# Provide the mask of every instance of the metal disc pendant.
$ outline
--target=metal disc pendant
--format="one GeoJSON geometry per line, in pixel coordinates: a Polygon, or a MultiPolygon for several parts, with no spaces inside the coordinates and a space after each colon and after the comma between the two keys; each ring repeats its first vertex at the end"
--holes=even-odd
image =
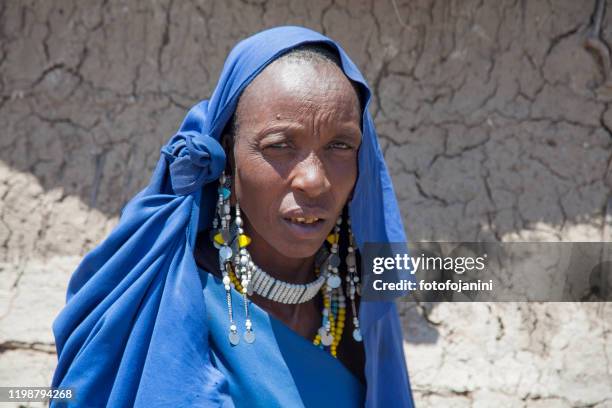
{"type": "Polygon", "coordinates": [[[254,332],[249,330],[244,333],[244,340],[248,343],[250,344],[254,342],[255,340],[255,336],[254,332]]]}
{"type": "Polygon", "coordinates": [[[359,329],[354,329],[353,333],[353,337],[356,342],[360,342],[362,341],[362,337],[361,333],[359,329]]]}
{"type": "Polygon", "coordinates": [[[340,277],[336,274],[331,274],[327,279],[327,285],[332,288],[334,289],[337,288],[341,285],[341,281],[340,277]]]}
{"type": "Polygon", "coordinates": [[[229,340],[232,345],[236,346],[239,342],[239,336],[237,332],[231,331],[229,333],[229,340]]]}
{"type": "Polygon", "coordinates": [[[232,251],[230,247],[226,246],[222,246],[219,252],[220,255],[222,259],[227,260],[229,260],[232,256],[232,251]]]}
{"type": "Polygon", "coordinates": [[[327,332],[321,335],[321,344],[323,344],[325,346],[329,346],[331,345],[333,341],[333,337],[331,333],[327,333],[327,332]]]}
{"type": "Polygon", "coordinates": [[[331,265],[333,267],[338,267],[340,264],[340,258],[335,254],[331,254],[329,258],[328,259],[329,265],[331,265]]]}

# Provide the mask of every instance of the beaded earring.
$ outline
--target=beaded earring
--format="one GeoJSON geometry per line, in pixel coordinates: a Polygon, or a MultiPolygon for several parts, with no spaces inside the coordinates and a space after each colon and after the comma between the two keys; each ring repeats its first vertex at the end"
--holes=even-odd
{"type": "Polygon", "coordinates": [[[354,238],[352,232],[350,218],[347,218],[348,232],[349,239],[348,252],[346,257],[347,273],[346,279],[347,283],[347,287],[346,291],[350,299],[353,318],[353,326],[354,324],[353,337],[356,342],[362,342],[362,337],[360,329],[359,322],[355,300],[355,295],[361,295],[360,279],[356,269],[356,256],[354,246],[354,238]]]}
{"type": "Polygon", "coordinates": [[[237,238],[239,250],[236,255],[234,264],[238,266],[240,272],[235,275],[240,281],[240,291],[243,297],[243,302],[245,313],[245,329],[244,338],[247,343],[253,343],[255,339],[255,334],[253,330],[252,323],[249,312],[249,304],[248,295],[252,294],[251,284],[250,286],[254,264],[250,257],[246,247],[251,241],[249,237],[245,235],[242,227],[243,223],[241,216],[239,203],[236,202],[235,210],[236,212],[235,223],[237,231],[237,238]]]}
{"type": "Polygon", "coordinates": [[[350,225],[350,218],[347,217],[347,229],[349,239],[345,261],[347,269],[346,284],[345,291],[341,286],[341,280],[339,274],[340,259],[339,252],[340,229],[342,224],[342,217],[339,217],[332,233],[326,239],[331,245],[329,258],[323,264],[322,269],[327,271],[328,277],[322,291],[324,308],[322,314],[322,324],[313,343],[321,347],[328,347],[332,356],[337,357],[337,347],[341,338],[345,324],[346,312],[346,293],[350,300],[353,317],[353,339],[358,342],[362,341],[357,310],[355,300],[356,294],[360,296],[360,285],[356,265],[356,255],[354,245],[354,239],[350,225]]]}
{"type": "Polygon", "coordinates": [[[232,304],[230,280],[231,258],[236,251],[232,249],[231,230],[231,209],[230,204],[231,186],[231,182],[230,178],[225,176],[225,171],[220,176],[220,184],[218,190],[218,197],[216,209],[216,216],[213,221],[213,241],[214,245],[219,251],[219,264],[222,275],[222,281],[225,289],[230,327],[228,335],[231,344],[236,346],[239,342],[239,337],[236,325],[234,321],[232,304]]]}

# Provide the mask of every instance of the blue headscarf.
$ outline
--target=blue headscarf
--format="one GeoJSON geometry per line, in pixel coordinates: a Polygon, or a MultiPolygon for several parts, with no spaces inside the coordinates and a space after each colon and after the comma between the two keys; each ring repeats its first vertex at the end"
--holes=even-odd
{"type": "MultiPolygon", "coordinates": [[[[122,210],[119,224],[103,242],[85,256],[70,280],[66,305],[53,324],[59,361],[53,380],[54,387],[74,387],[79,403],[87,406],[190,407],[221,406],[227,398],[227,382],[210,361],[204,299],[193,252],[197,233],[211,224],[216,200],[216,182],[225,166],[225,154],[219,142],[223,129],[235,110],[240,93],[269,63],[293,48],[308,43],[325,43],[338,50],[344,73],[364,89],[366,104],[363,114],[363,139],[358,153],[359,173],[349,210],[357,246],[362,249],[365,242],[406,242],[405,235],[391,181],[382,156],[371,117],[367,108],[371,95],[363,76],[341,47],[330,39],[316,32],[300,27],[278,27],[261,32],[238,43],[228,57],[212,97],[195,105],[188,113],[179,130],[161,150],[161,155],[148,186],[134,197],[122,210]]],[[[366,406],[413,406],[402,346],[402,335],[394,302],[361,302],[360,319],[366,356],[366,406]]]]}

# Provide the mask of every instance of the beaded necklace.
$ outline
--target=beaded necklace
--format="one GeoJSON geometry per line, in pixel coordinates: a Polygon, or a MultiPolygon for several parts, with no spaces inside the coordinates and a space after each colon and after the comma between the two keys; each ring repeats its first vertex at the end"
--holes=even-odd
{"type": "MultiPolygon", "coordinates": [[[[331,310],[329,317],[331,332],[333,339],[332,343],[327,347],[332,356],[337,358],[337,347],[341,339],[345,324],[346,314],[346,307],[345,298],[342,293],[334,292],[330,299],[327,295],[326,283],[322,285],[320,291],[323,296],[324,308],[322,313],[323,317],[323,322],[322,327],[324,327],[328,313],[330,313],[326,311],[331,310]]],[[[230,269],[229,274],[230,280],[234,287],[241,293],[243,288],[233,269],[230,269]]],[[[325,349],[325,345],[321,343],[321,335],[318,331],[312,342],[316,346],[325,349]]],[[[320,268],[315,268],[316,275],[319,276],[320,272],[320,268]]]]}

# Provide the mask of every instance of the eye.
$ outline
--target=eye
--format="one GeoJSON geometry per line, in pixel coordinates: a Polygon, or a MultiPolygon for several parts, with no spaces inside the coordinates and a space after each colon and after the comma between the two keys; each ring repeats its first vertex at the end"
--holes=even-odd
{"type": "Polygon", "coordinates": [[[334,142],[329,145],[332,149],[347,150],[349,150],[353,148],[352,146],[344,142],[334,142]]]}
{"type": "Polygon", "coordinates": [[[265,148],[280,149],[286,148],[289,147],[289,144],[285,142],[279,142],[271,144],[265,146],[265,148]]]}

